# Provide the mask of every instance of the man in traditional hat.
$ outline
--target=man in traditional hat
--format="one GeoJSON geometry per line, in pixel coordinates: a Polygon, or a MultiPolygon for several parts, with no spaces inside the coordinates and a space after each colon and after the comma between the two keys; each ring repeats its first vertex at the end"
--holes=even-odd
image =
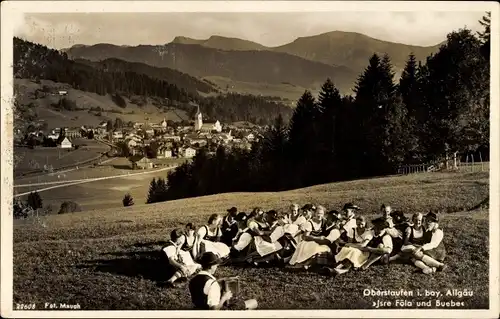
{"type": "Polygon", "coordinates": [[[370,255],[367,261],[363,264],[362,269],[364,270],[376,262],[380,260],[383,264],[387,264],[389,260],[389,256],[393,249],[393,245],[392,238],[386,231],[388,224],[384,217],[379,217],[371,221],[373,228],[373,236],[369,243],[362,250],[370,252],[370,255]]]}
{"type": "Polygon", "coordinates": [[[232,291],[227,291],[222,294],[222,289],[214,274],[221,261],[218,256],[211,252],[205,252],[200,258],[199,263],[201,264],[202,270],[189,281],[189,289],[192,301],[195,306],[195,309],[200,310],[218,310],[222,308],[226,302],[232,298],[232,291]]]}

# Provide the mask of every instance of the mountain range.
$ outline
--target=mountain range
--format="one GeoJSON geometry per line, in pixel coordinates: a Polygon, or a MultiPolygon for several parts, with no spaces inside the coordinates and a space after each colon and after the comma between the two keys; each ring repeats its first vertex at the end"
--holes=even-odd
{"type": "Polygon", "coordinates": [[[282,83],[295,85],[314,90],[327,78],[331,78],[342,93],[351,93],[357,78],[367,65],[369,57],[375,53],[382,55],[386,53],[390,56],[396,75],[401,72],[410,53],[414,54],[418,60],[422,60],[439,49],[441,43],[430,47],[415,46],[378,40],[359,33],[335,31],[307,37],[301,37],[290,43],[276,47],[267,47],[258,43],[241,39],[218,36],[212,36],[204,40],[200,40],[177,36],[172,42],[162,45],[121,46],[110,44],[83,45],[79,44],[64,50],[70,58],[97,61],[109,59],[119,59],[130,62],[143,63],[156,67],[174,69],[200,78],[215,76],[242,82],[276,84],[282,83]]]}

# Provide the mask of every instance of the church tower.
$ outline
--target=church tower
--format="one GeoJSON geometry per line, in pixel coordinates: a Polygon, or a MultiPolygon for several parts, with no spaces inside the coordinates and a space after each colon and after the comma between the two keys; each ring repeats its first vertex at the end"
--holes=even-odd
{"type": "Polygon", "coordinates": [[[200,110],[198,105],[197,113],[196,111],[194,122],[194,127],[195,131],[197,131],[201,130],[202,126],[203,126],[202,113],[201,114],[200,110]]]}

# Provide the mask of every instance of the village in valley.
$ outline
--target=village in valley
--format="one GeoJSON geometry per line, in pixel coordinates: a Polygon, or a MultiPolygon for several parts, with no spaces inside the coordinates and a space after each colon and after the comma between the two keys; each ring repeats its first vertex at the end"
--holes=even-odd
{"type": "MultiPolygon", "coordinates": [[[[74,151],[81,147],[88,146],[89,140],[95,141],[108,150],[100,155],[115,158],[120,157],[125,158],[129,161],[131,169],[147,169],[171,165],[175,161],[192,159],[201,148],[206,148],[208,154],[213,156],[218,146],[222,145],[229,151],[234,148],[240,148],[250,150],[253,142],[258,142],[265,128],[246,122],[241,122],[233,124],[223,124],[219,121],[211,122],[204,122],[203,115],[198,105],[193,121],[175,122],[164,118],[160,123],[149,122],[149,118],[145,116],[145,122],[125,122],[119,119],[104,121],[95,126],[85,125],[78,127],[58,127],[41,129],[42,125],[37,125],[37,129],[33,128],[24,136],[16,135],[16,146],[26,146],[34,152],[57,148],[58,150],[74,151]]],[[[75,161],[74,166],[88,162],[84,158],[75,161]]],[[[66,95],[66,91],[59,91],[55,93],[62,97],[66,95]]],[[[72,164],[68,164],[63,168],[68,168],[72,164]]],[[[51,171],[58,170],[54,166],[51,171]]],[[[33,172],[38,170],[29,170],[33,172]]]]}

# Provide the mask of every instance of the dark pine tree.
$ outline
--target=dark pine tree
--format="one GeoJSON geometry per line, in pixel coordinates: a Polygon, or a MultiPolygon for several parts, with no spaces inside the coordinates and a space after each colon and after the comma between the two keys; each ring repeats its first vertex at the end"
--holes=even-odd
{"type": "MultiPolygon", "coordinates": [[[[291,185],[298,187],[302,185],[311,183],[314,178],[312,174],[317,147],[317,119],[320,112],[315,100],[310,91],[306,90],[298,101],[295,109],[289,124],[288,139],[288,151],[289,155],[287,161],[293,166],[293,176],[290,176],[291,185]]],[[[277,131],[271,132],[281,137],[281,132],[277,131]]]]}
{"type": "Polygon", "coordinates": [[[157,183],[155,178],[153,178],[150,184],[149,191],[148,190],[147,204],[154,203],[158,201],[157,183]]]}
{"type": "Polygon", "coordinates": [[[313,173],[318,179],[315,183],[322,183],[332,181],[336,176],[335,172],[337,169],[336,165],[337,159],[337,143],[342,132],[339,129],[338,124],[340,112],[342,105],[342,98],[338,90],[330,79],[327,79],[322,87],[318,97],[318,105],[321,112],[321,117],[315,122],[318,126],[318,131],[317,148],[318,152],[316,158],[317,162],[314,166],[315,170],[313,173]]]}

